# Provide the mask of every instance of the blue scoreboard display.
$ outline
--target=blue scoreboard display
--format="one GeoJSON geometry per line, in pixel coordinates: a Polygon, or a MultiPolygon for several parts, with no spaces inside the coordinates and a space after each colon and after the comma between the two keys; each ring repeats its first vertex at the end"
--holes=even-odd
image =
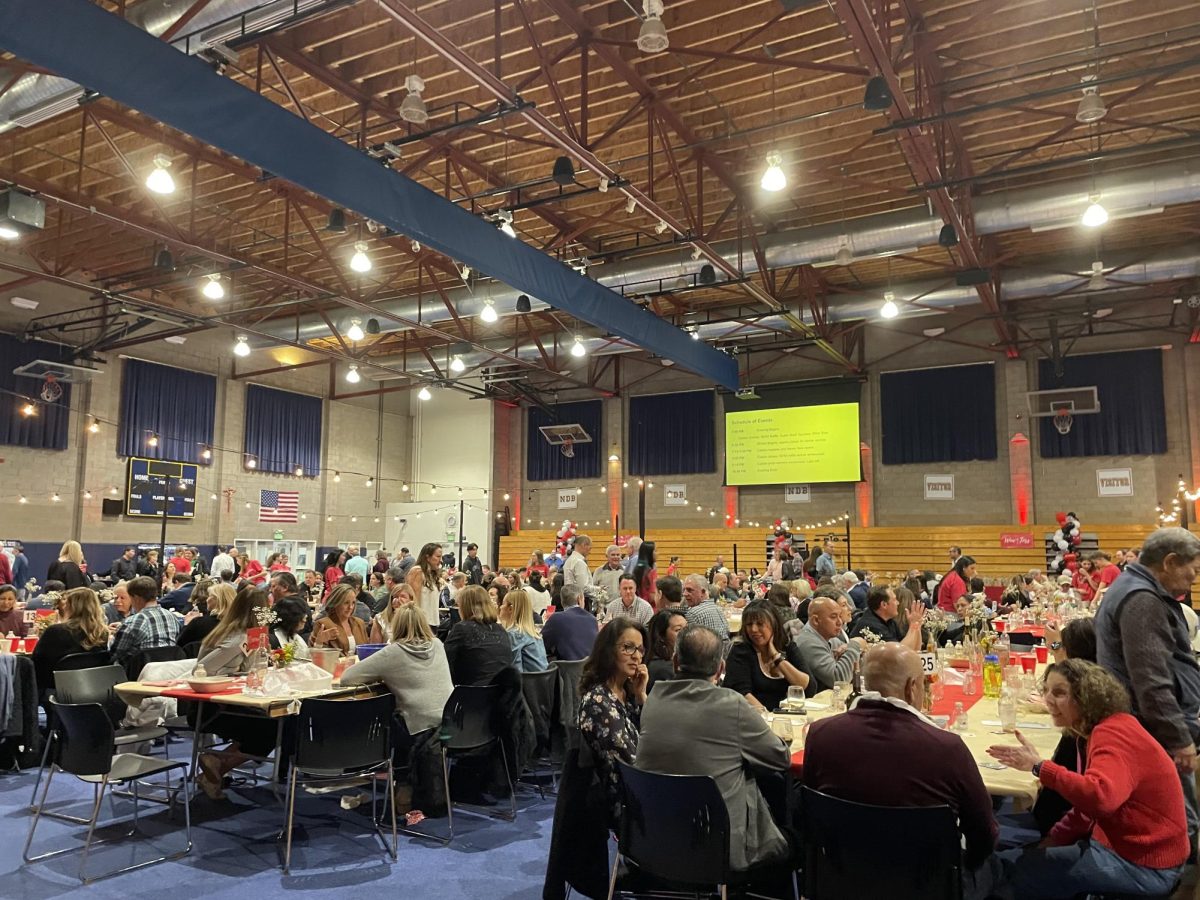
{"type": "Polygon", "coordinates": [[[126,500],[126,515],[162,518],[165,493],[168,518],[193,519],[195,514],[197,464],[139,458],[129,458],[128,465],[126,500]]]}

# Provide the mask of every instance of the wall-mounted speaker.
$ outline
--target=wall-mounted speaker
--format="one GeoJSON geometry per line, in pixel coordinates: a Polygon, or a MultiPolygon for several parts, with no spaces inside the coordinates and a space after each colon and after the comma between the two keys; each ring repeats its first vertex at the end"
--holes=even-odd
{"type": "Polygon", "coordinates": [[[124,504],[122,499],[118,498],[104,498],[102,501],[102,514],[105,516],[119,516],[123,514],[124,510],[124,504]]]}

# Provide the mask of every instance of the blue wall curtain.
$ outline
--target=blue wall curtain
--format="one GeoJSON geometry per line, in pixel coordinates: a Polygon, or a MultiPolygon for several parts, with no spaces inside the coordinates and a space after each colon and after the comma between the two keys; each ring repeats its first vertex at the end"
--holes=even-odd
{"type": "Polygon", "coordinates": [[[715,396],[713,391],[692,392],[633,397],[629,404],[628,472],[635,475],[667,475],[715,472],[715,449],[714,438],[715,396]]]}
{"type": "Polygon", "coordinates": [[[528,412],[527,457],[527,479],[531,481],[555,480],[596,479],[601,476],[601,458],[607,458],[602,431],[602,404],[600,400],[560,404],[549,408],[550,412],[533,406],[528,412]],[[574,445],[574,456],[570,458],[563,456],[559,447],[548,444],[538,429],[543,426],[578,424],[592,437],[592,442],[574,445]]]}
{"type": "Polygon", "coordinates": [[[25,342],[11,336],[0,334],[0,444],[12,445],[40,449],[63,450],[67,448],[71,395],[71,385],[62,383],[63,395],[53,403],[48,404],[40,400],[39,393],[44,382],[40,379],[14,375],[13,370],[37,359],[52,361],[70,361],[73,357],[60,346],[36,341],[25,342]],[[34,416],[24,416],[20,411],[29,399],[35,402],[36,412],[34,416]]]}
{"type": "Polygon", "coordinates": [[[1161,454],[1167,451],[1166,421],[1161,350],[1152,349],[1068,357],[1064,361],[1063,378],[1056,378],[1052,359],[1039,359],[1038,382],[1040,390],[1068,387],[1096,386],[1101,409],[1099,413],[1076,416],[1069,434],[1060,436],[1051,419],[1043,418],[1039,422],[1040,450],[1042,458],[1161,454]]]}
{"type": "Polygon", "coordinates": [[[305,477],[317,477],[320,471],[320,451],[322,439],[322,399],[251,384],[246,388],[244,443],[244,453],[256,455],[258,471],[292,474],[297,466],[303,466],[305,477]]]}
{"type": "Polygon", "coordinates": [[[882,460],[885,465],[980,460],[996,460],[997,453],[995,379],[994,364],[980,364],[881,374],[880,381],[882,460]]]}
{"type": "Polygon", "coordinates": [[[206,465],[212,464],[200,456],[204,446],[212,444],[215,410],[216,376],[127,358],[124,363],[117,456],[183,461],[206,465]],[[159,435],[158,447],[150,447],[146,441],[153,432],[159,435]]]}

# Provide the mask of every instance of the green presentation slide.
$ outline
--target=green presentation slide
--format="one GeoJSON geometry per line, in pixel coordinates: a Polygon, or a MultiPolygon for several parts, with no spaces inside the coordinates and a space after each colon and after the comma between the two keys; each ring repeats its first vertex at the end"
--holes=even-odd
{"type": "Polygon", "coordinates": [[[855,403],[838,404],[726,413],[726,479],[730,486],[799,483],[855,482],[860,480],[859,429],[859,406],[855,403]]]}

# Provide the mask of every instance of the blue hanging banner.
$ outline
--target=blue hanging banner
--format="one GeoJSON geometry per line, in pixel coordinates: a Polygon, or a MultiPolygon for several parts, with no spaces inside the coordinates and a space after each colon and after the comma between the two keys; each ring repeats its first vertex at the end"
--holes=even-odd
{"type": "Polygon", "coordinates": [[[185,54],[87,0],[0,0],[0,46],[26,61],[44,67],[342,206],[372,219],[618,337],[732,390],[739,385],[736,361],[594,281],[580,275],[534,247],[508,237],[483,220],[238,83],[215,72],[205,61],[185,54]]]}

